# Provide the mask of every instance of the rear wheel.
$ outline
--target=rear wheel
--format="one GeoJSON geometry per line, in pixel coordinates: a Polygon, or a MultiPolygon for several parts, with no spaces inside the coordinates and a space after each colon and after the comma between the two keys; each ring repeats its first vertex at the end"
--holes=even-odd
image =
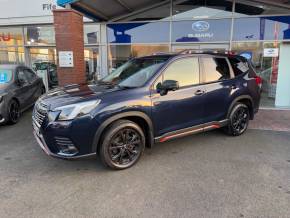
{"type": "Polygon", "coordinates": [[[103,137],[101,146],[99,150],[99,155],[103,163],[113,169],[117,169],[119,170],[128,168],[132,166],[137,163],[143,152],[145,147],[145,136],[142,129],[135,123],[128,120],[119,120],[112,124],[109,128],[105,133],[103,137]]]}
{"type": "Polygon", "coordinates": [[[11,124],[15,124],[19,121],[20,117],[20,107],[17,101],[13,100],[11,100],[8,106],[8,122],[11,124]]]}
{"type": "Polygon", "coordinates": [[[248,106],[244,104],[240,103],[236,103],[238,104],[235,104],[230,114],[229,118],[229,122],[228,126],[224,127],[225,132],[229,135],[234,136],[238,136],[244,133],[247,129],[249,122],[250,115],[248,106]]]}

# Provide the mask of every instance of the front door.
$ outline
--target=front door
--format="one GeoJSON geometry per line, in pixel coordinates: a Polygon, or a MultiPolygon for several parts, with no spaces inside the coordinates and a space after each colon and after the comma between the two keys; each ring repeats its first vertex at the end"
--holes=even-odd
{"type": "Polygon", "coordinates": [[[180,58],[169,64],[154,84],[154,87],[152,91],[152,105],[153,103],[152,115],[154,123],[155,132],[155,136],[160,136],[166,133],[200,124],[203,122],[204,101],[203,92],[204,94],[203,87],[199,85],[200,80],[199,67],[199,59],[196,57],[189,57],[185,58],[180,58]],[[174,91],[170,91],[165,94],[158,93],[158,90],[161,84],[169,80],[173,80],[179,82],[179,89],[174,91]]]}
{"type": "Polygon", "coordinates": [[[19,67],[16,71],[16,80],[19,81],[18,84],[18,86],[15,91],[20,104],[21,109],[26,108],[30,103],[30,99],[29,99],[31,95],[30,85],[22,67],[19,67]]]}

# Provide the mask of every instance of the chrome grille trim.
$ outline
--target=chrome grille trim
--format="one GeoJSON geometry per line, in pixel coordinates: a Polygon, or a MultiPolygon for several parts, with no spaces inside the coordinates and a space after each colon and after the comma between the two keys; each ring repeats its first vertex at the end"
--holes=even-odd
{"type": "Polygon", "coordinates": [[[34,121],[37,125],[38,126],[40,127],[43,123],[47,115],[48,107],[48,106],[40,102],[37,102],[35,105],[33,113],[33,117],[32,117],[34,121]]]}

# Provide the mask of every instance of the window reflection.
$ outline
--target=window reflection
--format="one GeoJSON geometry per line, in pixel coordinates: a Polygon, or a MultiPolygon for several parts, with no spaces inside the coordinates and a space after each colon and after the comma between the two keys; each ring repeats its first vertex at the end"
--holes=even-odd
{"type": "Polygon", "coordinates": [[[198,58],[184,58],[174,62],[167,68],[163,74],[163,81],[168,80],[174,80],[179,82],[179,86],[182,87],[197,84],[199,83],[199,67],[198,58]]]}
{"type": "Polygon", "coordinates": [[[55,34],[53,26],[30,26],[25,28],[26,32],[26,43],[29,45],[45,45],[54,44],[55,42],[55,34]]]}
{"type": "Polygon", "coordinates": [[[168,52],[169,50],[169,46],[167,45],[140,45],[136,45],[132,44],[134,45],[110,45],[109,48],[109,71],[111,72],[115,69],[117,68],[130,59],[134,57],[138,57],[155,54],[153,53],[168,52]]]}

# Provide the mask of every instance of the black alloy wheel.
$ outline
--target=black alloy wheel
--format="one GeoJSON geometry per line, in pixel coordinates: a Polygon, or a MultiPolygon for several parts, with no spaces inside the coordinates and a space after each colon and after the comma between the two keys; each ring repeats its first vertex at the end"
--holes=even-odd
{"type": "Polygon", "coordinates": [[[237,103],[233,108],[230,114],[229,121],[229,125],[226,127],[225,128],[226,133],[233,136],[238,136],[244,133],[247,129],[249,122],[250,116],[249,112],[249,108],[244,104],[240,103],[237,103]]]}
{"type": "Polygon", "coordinates": [[[101,159],[105,165],[109,166],[113,169],[125,169],[130,167],[134,165],[138,161],[142,154],[145,147],[145,137],[143,132],[141,128],[135,123],[128,120],[119,120],[114,123],[106,132],[99,152],[101,159]]]}
{"type": "Polygon", "coordinates": [[[20,117],[20,108],[19,104],[15,100],[11,100],[10,105],[9,103],[8,111],[9,121],[11,124],[15,124],[19,121],[20,117]]]}

